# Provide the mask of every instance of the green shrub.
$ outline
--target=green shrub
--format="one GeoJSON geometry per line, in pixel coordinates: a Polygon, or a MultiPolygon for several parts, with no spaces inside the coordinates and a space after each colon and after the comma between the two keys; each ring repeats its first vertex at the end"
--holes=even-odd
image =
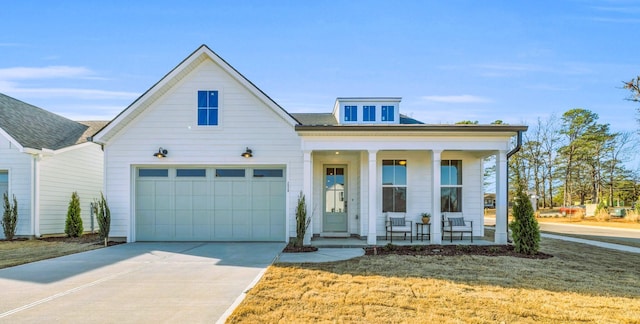
{"type": "Polygon", "coordinates": [[[18,204],[15,195],[13,195],[13,204],[10,203],[9,198],[7,193],[4,193],[3,197],[4,201],[4,210],[3,217],[1,221],[4,233],[5,239],[12,240],[15,235],[17,225],[18,211],[18,204]]]}
{"type": "Polygon", "coordinates": [[[305,235],[311,220],[311,218],[307,216],[306,203],[304,193],[300,192],[298,199],[296,210],[296,238],[293,246],[299,247],[303,247],[304,237],[305,235]]]}
{"type": "Polygon", "coordinates": [[[516,200],[513,209],[513,213],[514,219],[510,225],[514,242],[514,250],[519,253],[527,254],[531,255],[536,254],[539,250],[540,235],[538,222],[535,218],[532,206],[528,196],[526,195],[522,181],[518,178],[518,186],[516,196],[516,200]]]}
{"type": "Polygon", "coordinates": [[[65,233],[70,237],[78,237],[82,236],[84,230],[82,221],[81,216],[81,210],[79,197],[77,192],[72,192],[71,198],[68,209],[65,226],[65,233]]]}
{"type": "Polygon", "coordinates": [[[101,193],[100,200],[96,199],[93,205],[94,213],[96,216],[99,227],[99,232],[100,236],[104,241],[105,246],[107,246],[108,238],[110,230],[110,210],[107,204],[107,202],[103,194],[101,193]]]}

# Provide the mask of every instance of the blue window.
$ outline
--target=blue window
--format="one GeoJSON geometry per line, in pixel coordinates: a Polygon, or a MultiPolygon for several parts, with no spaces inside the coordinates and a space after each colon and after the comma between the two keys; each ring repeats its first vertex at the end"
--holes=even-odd
{"type": "Polygon", "coordinates": [[[253,172],[253,176],[256,177],[283,177],[283,170],[279,169],[255,169],[253,172]]]}
{"type": "Polygon", "coordinates": [[[198,91],[198,125],[218,125],[218,91],[198,91]]]}
{"type": "Polygon", "coordinates": [[[375,121],[375,106],[363,106],[363,121],[375,121]]]}
{"type": "Polygon", "coordinates": [[[177,169],[176,172],[176,176],[179,177],[206,177],[206,170],[204,169],[177,169]]]}
{"type": "Polygon", "coordinates": [[[216,169],[216,173],[215,176],[218,177],[245,177],[245,169],[216,169]]]}
{"type": "Polygon", "coordinates": [[[382,106],[382,113],[381,120],[384,121],[394,121],[394,117],[395,115],[394,110],[394,106],[382,106]]]}
{"type": "Polygon", "coordinates": [[[139,169],[138,177],[168,177],[168,169],[139,169]]]}
{"type": "Polygon", "coordinates": [[[345,121],[357,121],[357,106],[345,106],[345,121]]]}

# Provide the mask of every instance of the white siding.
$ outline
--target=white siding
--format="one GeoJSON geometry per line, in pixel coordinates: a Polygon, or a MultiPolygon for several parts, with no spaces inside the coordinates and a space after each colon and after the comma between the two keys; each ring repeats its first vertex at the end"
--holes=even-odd
{"type": "MultiPolygon", "coordinates": [[[[18,223],[16,231],[16,235],[34,235],[31,224],[32,199],[31,201],[32,189],[31,181],[32,177],[32,166],[33,158],[31,155],[19,152],[18,149],[2,136],[0,136],[0,170],[7,170],[9,175],[9,196],[15,195],[18,203],[18,223]]],[[[0,231],[0,237],[4,238],[3,231],[0,231]]]]}
{"type": "Polygon", "coordinates": [[[286,165],[287,179],[287,203],[289,236],[295,236],[295,205],[298,194],[302,189],[302,153],[298,136],[291,125],[208,58],[198,66],[152,104],[107,144],[105,151],[106,174],[105,181],[106,190],[112,214],[111,236],[131,238],[134,215],[132,192],[132,167],[143,165],[271,165],[286,165]],[[197,126],[197,94],[197,90],[219,90],[219,126],[197,126]],[[168,156],[161,160],[151,156],[160,147],[168,149],[168,156]],[[240,156],[247,146],[253,150],[253,157],[248,159],[240,156]]]}
{"type": "MultiPolygon", "coordinates": [[[[90,203],[100,197],[100,193],[103,187],[103,153],[99,145],[88,143],[76,148],[69,149],[54,155],[44,157],[40,162],[40,195],[39,206],[40,234],[57,234],[64,233],[66,215],[72,192],[77,191],[80,199],[83,224],[85,231],[91,230],[90,203]]],[[[98,226],[94,219],[94,229],[98,230],[98,226]]]]}

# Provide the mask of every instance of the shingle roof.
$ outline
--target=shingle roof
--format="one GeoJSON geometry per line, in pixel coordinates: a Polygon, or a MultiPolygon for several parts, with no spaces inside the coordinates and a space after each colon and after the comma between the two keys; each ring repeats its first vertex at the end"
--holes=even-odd
{"type": "Polygon", "coordinates": [[[0,93],[0,127],[22,146],[26,148],[41,149],[45,148],[55,150],[85,142],[87,137],[107,123],[105,122],[76,122],[13,98],[0,93]]]}
{"type": "MultiPolygon", "coordinates": [[[[339,124],[335,117],[332,113],[291,113],[291,115],[303,125],[307,126],[316,125],[314,126],[320,125],[335,126],[339,124]]],[[[423,124],[423,122],[417,120],[402,114],[400,114],[400,124],[423,124]]]]}

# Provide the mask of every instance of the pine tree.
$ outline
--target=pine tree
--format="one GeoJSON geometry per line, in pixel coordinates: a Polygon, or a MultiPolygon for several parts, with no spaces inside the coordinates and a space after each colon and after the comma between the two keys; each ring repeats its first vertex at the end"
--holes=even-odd
{"type": "Polygon", "coordinates": [[[100,228],[99,232],[100,236],[104,241],[105,246],[107,246],[108,238],[110,230],[110,210],[107,204],[107,202],[103,194],[101,193],[100,200],[95,199],[94,208],[94,214],[95,214],[100,228]]]}
{"type": "Polygon", "coordinates": [[[81,215],[81,210],[79,197],[77,192],[73,192],[71,198],[68,209],[66,221],[65,226],[65,233],[70,237],[78,237],[82,236],[84,230],[81,215]]]}
{"type": "Polygon", "coordinates": [[[523,182],[518,174],[517,176],[518,186],[516,196],[516,201],[513,208],[513,212],[514,218],[513,222],[509,225],[512,231],[512,234],[514,241],[515,252],[531,255],[536,254],[539,250],[540,235],[538,222],[535,218],[533,208],[529,199],[525,192],[523,182]]]}
{"type": "Polygon", "coordinates": [[[7,193],[4,193],[3,198],[4,203],[3,204],[4,210],[3,217],[1,221],[5,238],[8,240],[12,240],[15,234],[16,229],[17,225],[18,211],[18,206],[17,201],[15,195],[13,197],[13,204],[11,204],[7,193]]]}

